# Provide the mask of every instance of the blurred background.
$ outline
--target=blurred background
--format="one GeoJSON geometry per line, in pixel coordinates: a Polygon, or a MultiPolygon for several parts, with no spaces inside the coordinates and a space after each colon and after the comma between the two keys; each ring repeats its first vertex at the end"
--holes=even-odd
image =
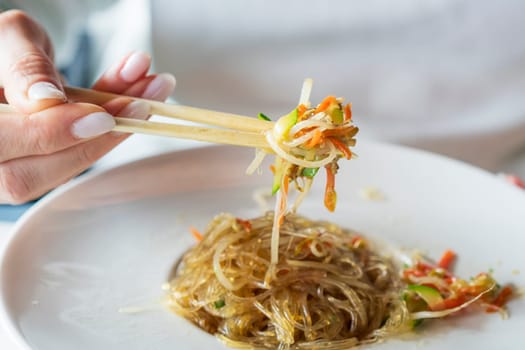
{"type": "MultiPolygon", "coordinates": [[[[495,171],[517,172],[525,176],[525,105],[523,95],[525,88],[525,43],[523,39],[525,2],[520,0],[493,1],[483,0],[379,0],[359,1],[337,0],[286,1],[246,0],[151,0],[35,1],[13,0],[12,4],[26,10],[44,24],[55,42],[58,63],[73,85],[87,86],[118,58],[133,50],[152,52],[155,70],[174,73],[178,84],[172,99],[183,104],[255,116],[259,111],[275,118],[295,107],[303,79],[309,77],[314,79],[313,103],[330,94],[340,96],[352,102],[356,123],[361,127],[361,137],[401,143],[441,153],[495,171]]],[[[135,136],[101,162],[106,162],[179,147],[181,141],[135,136]]]]}

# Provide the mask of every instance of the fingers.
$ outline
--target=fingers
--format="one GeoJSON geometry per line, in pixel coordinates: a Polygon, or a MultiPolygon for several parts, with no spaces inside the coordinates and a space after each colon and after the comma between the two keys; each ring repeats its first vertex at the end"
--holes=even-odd
{"type": "Polygon", "coordinates": [[[152,75],[144,78],[134,84],[127,89],[123,94],[130,96],[136,96],[148,99],[162,101],[169,97],[173,91],[175,87],[176,83],[174,76],[170,74],[166,73],[160,73],[162,74],[152,75]]]}
{"type": "Polygon", "coordinates": [[[104,73],[100,79],[93,85],[93,89],[103,91],[115,93],[122,93],[137,81],[146,76],[146,74],[150,67],[151,60],[150,56],[142,52],[133,52],[125,57],[119,62],[104,73]]]}
{"type": "Polygon", "coordinates": [[[0,85],[4,86],[4,93],[7,101],[24,114],[28,114],[65,102],[66,98],[63,92],[59,75],[54,66],[52,48],[50,41],[42,27],[22,11],[12,10],[0,13],[0,47],[4,48],[0,57],[0,85]]]}
{"type": "Polygon", "coordinates": [[[105,133],[113,129],[115,123],[115,119],[101,107],[88,104],[76,103],[55,106],[39,112],[26,116],[14,113],[4,113],[0,114],[0,163],[11,159],[33,155],[51,154],[105,133]]]}
{"type": "Polygon", "coordinates": [[[141,52],[135,52],[128,55],[123,59],[111,68],[94,84],[93,88],[97,90],[140,97],[157,100],[164,100],[172,93],[175,86],[175,78],[170,74],[164,73],[156,75],[147,75],[151,62],[150,56],[141,52]]]}
{"type": "MultiPolygon", "coordinates": [[[[22,203],[43,194],[77,175],[125,139],[129,135],[109,131],[116,125],[112,115],[134,118],[146,119],[150,114],[149,104],[124,97],[112,100],[101,107],[87,104],[77,103],[54,105],[50,102],[45,109],[34,113],[31,108],[40,108],[42,104],[35,105],[20,103],[20,110],[33,112],[28,116],[12,113],[0,114],[0,202],[9,203],[22,203]]],[[[106,73],[95,85],[96,89],[159,100],[163,100],[171,94],[175,86],[175,79],[171,74],[147,75],[150,63],[149,57],[131,54],[106,73]]],[[[4,92],[9,102],[16,101],[16,85],[14,81],[4,92]]],[[[28,100],[36,93],[29,86],[26,96],[28,100]]],[[[10,74],[0,71],[0,78],[9,81],[10,74]]],[[[61,94],[61,84],[51,81],[61,94]]],[[[44,49],[39,53],[47,53],[50,60],[52,53],[44,49]]],[[[49,102],[49,99],[43,98],[39,102],[49,102]]],[[[59,98],[55,103],[63,103],[59,98]]],[[[41,85],[44,89],[50,85],[41,85]]],[[[0,40],[0,47],[5,43],[0,40]]],[[[2,30],[0,18],[0,31],[2,30]]],[[[47,95],[42,92],[41,96],[47,95]]]]}
{"type": "MultiPolygon", "coordinates": [[[[52,154],[26,157],[14,159],[0,164],[0,203],[10,203],[14,204],[23,203],[45,193],[82,172],[97,160],[125,139],[128,135],[112,132],[52,154]]],[[[107,110],[129,118],[146,119],[149,113],[149,105],[140,101],[129,102],[132,99],[120,98],[111,101],[104,106],[107,110]]]]}
{"type": "MultiPolygon", "coordinates": [[[[136,119],[148,119],[150,112],[150,108],[149,104],[141,101],[134,101],[133,99],[125,97],[121,97],[110,101],[103,105],[103,107],[105,110],[113,115],[117,115],[121,117],[136,119]]],[[[129,135],[115,132],[112,134],[119,135],[129,135]]]]}
{"type": "MultiPolygon", "coordinates": [[[[62,151],[45,156],[35,156],[16,159],[0,164],[0,203],[20,204],[38,197],[59,185],[64,183],[74,176],[79,174],[90,165],[105,154],[105,147],[101,146],[108,144],[107,138],[112,136],[106,136],[99,139],[85,147],[75,146],[62,151]]],[[[114,141],[118,143],[117,138],[113,137],[114,141]]]]}

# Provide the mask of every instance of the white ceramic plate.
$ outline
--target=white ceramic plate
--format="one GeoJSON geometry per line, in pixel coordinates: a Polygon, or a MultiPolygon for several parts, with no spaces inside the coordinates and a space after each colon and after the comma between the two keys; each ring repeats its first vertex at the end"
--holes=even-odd
{"type": "MultiPolygon", "coordinates": [[[[3,257],[1,273],[1,316],[14,339],[23,346],[35,349],[217,349],[224,348],[214,337],[204,333],[162,307],[158,302],[162,295],[161,287],[173,263],[193,241],[187,229],[190,224],[202,229],[214,214],[225,210],[242,217],[258,216],[259,210],[252,198],[253,190],[271,183],[270,174],[247,176],[243,173],[254,151],[239,148],[211,147],[160,156],[129,164],[101,174],[88,175],[56,191],[31,210],[16,226],[15,233],[3,257]],[[145,308],[134,314],[118,312],[125,307],[145,308]]],[[[459,253],[458,272],[466,277],[491,267],[499,281],[525,285],[525,194],[489,174],[466,165],[426,153],[388,145],[362,142],[357,149],[360,157],[355,161],[343,162],[337,181],[339,207],[333,215],[322,208],[322,191],[324,179],[320,178],[300,212],[311,217],[331,220],[402,247],[420,248],[437,258],[448,247],[459,253]],[[371,186],[378,188],[386,196],[384,201],[370,201],[359,197],[359,190],[371,186]]],[[[516,349],[521,342],[525,322],[525,304],[518,299],[510,304],[511,318],[505,321],[495,314],[472,313],[435,322],[416,337],[389,340],[375,347],[383,349],[441,349],[467,346],[479,349],[516,349]]]]}

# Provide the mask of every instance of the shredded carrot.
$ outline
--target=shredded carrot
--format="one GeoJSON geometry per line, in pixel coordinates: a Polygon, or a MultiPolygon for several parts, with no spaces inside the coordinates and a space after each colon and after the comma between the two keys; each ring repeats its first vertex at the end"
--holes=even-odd
{"type": "Polygon", "coordinates": [[[333,170],[332,169],[331,164],[329,164],[325,166],[327,178],[325,190],[324,204],[327,209],[332,212],[335,210],[336,201],[335,182],[335,175],[333,170]]]}
{"type": "Polygon", "coordinates": [[[279,227],[283,224],[284,220],[284,210],[280,215],[278,220],[279,226],[279,227]]]}
{"type": "Polygon", "coordinates": [[[439,261],[438,264],[439,267],[444,269],[447,270],[449,269],[456,256],[456,254],[451,250],[446,250],[439,261]]]}
{"type": "Polygon", "coordinates": [[[350,103],[348,103],[344,108],[344,113],[345,121],[350,121],[352,118],[352,113],[351,108],[352,104],[350,103]]]}
{"type": "Polygon", "coordinates": [[[287,197],[289,186],[289,182],[290,180],[288,175],[284,175],[283,178],[282,188],[284,197],[287,197]]]}
{"type": "Polygon", "coordinates": [[[465,303],[465,301],[466,301],[464,296],[457,296],[457,297],[445,299],[443,302],[444,309],[451,309],[459,306],[465,303]]]}
{"type": "Polygon", "coordinates": [[[359,236],[355,236],[351,241],[351,244],[353,248],[359,248],[363,246],[365,242],[363,238],[359,236]]]}
{"type": "Polygon", "coordinates": [[[351,159],[352,155],[352,153],[348,147],[348,146],[344,144],[344,143],[337,139],[332,137],[329,138],[329,139],[334,145],[337,149],[341,151],[345,157],[347,159],[351,159]]]}
{"type": "Polygon", "coordinates": [[[313,130],[318,127],[308,127],[300,130],[293,135],[295,137],[299,137],[304,135],[309,132],[313,130]]]}
{"type": "Polygon", "coordinates": [[[422,262],[420,261],[419,260],[416,264],[416,267],[417,269],[426,273],[430,272],[433,268],[434,267],[430,265],[422,262]]]}
{"type": "Polygon", "coordinates": [[[307,143],[305,146],[308,148],[312,148],[319,144],[323,141],[323,132],[318,129],[316,129],[313,136],[307,143]]]}
{"type": "Polygon", "coordinates": [[[287,200],[289,185],[289,177],[288,175],[284,175],[282,179],[281,188],[281,201],[279,207],[279,219],[278,221],[280,226],[283,222],[287,204],[287,200]]]}
{"type": "Polygon", "coordinates": [[[525,189],[525,183],[522,179],[515,175],[509,174],[510,175],[506,175],[506,178],[510,183],[515,185],[520,188],[525,189]]]}
{"type": "Polygon", "coordinates": [[[416,269],[406,269],[403,271],[403,275],[405,278],[409,278],[410,276],[421,277],[426,276],[426,273],[416,269]]]}
{"type": "Polygon", "coordinates": [[[485,313],[493,313],[498,312],[503,309],[502,308],[494,305],[488,305],[485,311],[487,312],[485,313]]]}
{"type": "Polygon", "coordinates": [[[501,290],[492,302],[488,306],[486,310],[487,313],[491,313],[500,311],[511,298],[513,294],[513,290],[511,286],[505,286],[505,287],[501,289],[501,290]]]}
{"type": "Polygon", "coordinates": [[[329,188],[333,189],[335,186],[335,175],[331,166],[331,164],[329,164],[325,166],[327,177],[326,187],[329,188]]]}
{"type": "Polygon", "coordinates": [[[335,96],[328,96],[319,104],[315,111],[315,113],[319,113],[325,111],[332,103],[336,103],[337,102],[335,96]]]}
{"type": "Polygon", "coordinates": [[[236,222],[242,226],[246,230],[244,231],[250,232],[251,230],[251,222],[249,220],[245,220],[238,218],[236,218],[236,222]]]}
{"type": "Polygon", "coordinates": [[[299,118],[300,117],[302,117],[307,110],[307,108],[304,104],[300,104],[297,108],[299,118]]]}
{"type": "Polygon", "coordinates": [[[456,256],[452,250],[446,250],[437,264],[429,264],[419,261],[416,262],[413,267],[405,268],[402,273],[405,282],[431,287],[439,291],[444,300],[436,306],[432,306],[431,311],[445,310],[449,310],[457,308],[472,300],[482,295],[482,304],[486,307],[485,311],[488,313],[499,312],[504,312],[504,306],[512,296],[513,292],[511,285],[498,290],[499,292],[485,295],[487,288],[495,282],[490,275],[486,273],[480,273],[470,282],[465,281],[453,275],[450,270],[456,256]],[[432,276],[441,280],[447,285],[440,285],[416,280],[420,277],[427,277],[432,276]]]}
{"type": "Polygon", "coordinates": [[[363,239],[361,236],[357,236],[353,237],[351,241],[351,245],[353,245],[357,242],[363,239]]]}
{"type": "Polygon", "coordinates": [[[501,307],[505,305],[511,297],[513,293],[513,292],[512,288],[510,286],[506,286],[501,290],[492,303],[492,305],[494,305],[498,307],[501,307]]]}
{"type": "Polygon", "coordinates": [[[195,227],[191,226],[190,225],[190,229],[189,227],[191,233],[196,240],[200,242],[201,241],[203,240],[203,236],[195,227]]]}
{"type": "Polygon", "coordinates": [[[270,170],[274,175],[276,171],[276,170],[275,166],[273,164],[269,166],[270,170]]]}

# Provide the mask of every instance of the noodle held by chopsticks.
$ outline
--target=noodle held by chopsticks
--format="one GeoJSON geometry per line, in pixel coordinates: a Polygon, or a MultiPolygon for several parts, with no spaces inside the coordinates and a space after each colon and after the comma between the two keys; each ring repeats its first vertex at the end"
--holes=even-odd
{"type": "MultiPolygon", "coordinates": [[[[338,168],[338,161],[342,158],[351,159],[353,154],[350,148],[355,145],[355,136],[358,131],[352,120],[351,104],[343,105],[343,99],[329,96],[315,107],[311,107],[309,99],[312,87],[312,79],[306,79],[303,86],[298,107],[288,114],[278,119],[273,129],[266,132],[266,139],[276,156],[272,169],[274,177],[272,193],[277,195],[274,211],[271,251],[271,264],[266,277],[266,282],[275,277],[274,268],[278,261],[279,228],[287,211],[294,212],[311,187],[313,179],[321,167],[325,169],[327,178],[324,203],[328,211],[334,211],[337,199],[335,188],[335,178],[338,168]],[[288,207],[288,186],[292,181],[297,187],[302,193],[289,211],[288,207]],[[298,185],[300,179],[304,186],[298,185]]],[[[254,160],[248,168],[247,173],[253,173],[262,162],[264,157],[263,151],[259,150],[254,160]]],[[[261,114],[262,119],[270,119],[261,114]]]]}

